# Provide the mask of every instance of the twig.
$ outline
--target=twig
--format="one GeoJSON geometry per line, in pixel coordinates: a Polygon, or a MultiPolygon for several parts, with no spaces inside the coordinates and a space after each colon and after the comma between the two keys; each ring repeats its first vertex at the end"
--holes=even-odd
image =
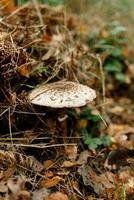
{"type": "Polygon", "coordinates": [[[8,111],[9,115],[8,119],[9,125],[9,131],[11,142],[11,143],[12,149],[14,145],[13,144],[12,129],[11,128],[11,119],[10,115],[11,117],[10,107],[10,105],[8,110],[9,112],[8,111]]]}
{"type": "Polygon", "coordinates": [[[8,108],[4,110],[0,115],[0,117],[10,109],[8,108]]]}
{"type": "MultiPolygon", "coordinates": [[[[78,145],[76,143],[72,143],[60,144],[55,144],[51,145],[41,144],[42,145],[32,144],[33,145],[29,144],[14,144],[16,143],[12,144],[17,147],[27,147],[32,148],[30,147],[35,148],[40,148],[38,149],[50,148],[54,147],[67,146],[71,146],[78,145]]],[[[0,141],[0,145],[4,145],[11,146],[11,144],[7,143],[1,143],[0,141]]]]}
{"type": "Polygon", "coordinates": [[[36,113],[32,112],[28,112],[20,111],[15,110],[17,111],[14,111],[14,113],[24,114],[29,115],[38,115],[45,116],[47,114],[43,113],[39,113],[35,112],[36,113]]]}
{"type": "Polygon", "coordinates": [[[19,7],[9,15],[1,20],[2,21],[6,20],[15,15],[20,11],[25,8],[29,6],[27,5],[30,5],[30,3],[27,3],[23,5],[24,6],[19,7]]]}
{"type": "Polygon", "coordinates": [[[34,5],[37,12],[37,14],[39,18],[41,26],[44,26],[44,22],[42,18],[41,12],[40,11],[38,2],[36,0],[32,0],[34,5]]]}
{"type": "Polygon", "coordinates": [[[103,70],[102,63],[101,59],[99,55],[96,55],[98,59],[100,70],[102,82],[102,89],[103,101],[104,105],[106,101],[105,100],[105,94],[106,96],[105,87],[105,76],[103,70]]]}

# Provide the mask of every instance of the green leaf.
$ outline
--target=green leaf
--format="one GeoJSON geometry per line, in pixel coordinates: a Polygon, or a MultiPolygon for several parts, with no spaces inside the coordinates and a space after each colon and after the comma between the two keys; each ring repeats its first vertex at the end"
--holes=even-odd
{"type": "Polygon", "coordinates": [[[68,117],[75,118],[73,119],[77,118],[76,113],[74,111],[70,110],[66,110],[66,114],[70,116],[68,117]]]}
{"type": "Polygon", "coordinates": [[[85,128],[83,131],[83,138],[84,144],[88,145],[88,148],[93,149],[99,148],[98,147],[103,145],[104,146],[110,146],[111,144],[111,140],[109,136],[94,137],[93,137],[90,135],[89,134],[85,128]]]}
{"type": "Polygon", "coordinates": [[[116,73],[115,76],[116,80],[117,80],[123,83],[124,81],[125,83],[125,77],[123,73],[116,73]]]}
{"type": "Polygon", "coordinates": [[[110,146],[111,144],[111,140],[109,136],[104,136],[100,137],[101,141],[104,146],[110,146]]]}
{"type": "Polygon", "coordinates": [[[122,48],[120,47],[114,47],[111,52],[111,55],[115,57],[121,57],[122,55],[122,48]]]}
{"type": "Polygon", "coordinates": [[[40,74],[48,71],[48,67],[44,66],[38,66],[34,68],[31,73],[32,74],[40,73],[40,74]]]}
{"type": "Polygon", "coordinates": [[[108,72],[121,72],[122,65],[121,64],[119,61],[112,59],[108,59],[110,60],[106,60],[104,64],[104,70],[108,72]]]}
{"type": "Polygon", "coordinates": [[[98,115],[94,115],[91,113],[91,109],[87,108],[86,108],[82,110],[80,114],[80,119],[92,120],[93,122],[97,122],[101,120],[101,117],[98,115]]]}
{"type": "Polygon", "coordinates": [[[64,0],[42,0],[43,3],[46,3],[50,5],[54,5],[63,4],[64,2],[64,0]]]}
{"type": "Polygon", "coordinates": [[[124,26],[118,25],[114,28],[114,29],[110,31],[110,35],[113,36],[113,35],[117,35],[121,34],[126,31],[126,28],[124,26]]]}

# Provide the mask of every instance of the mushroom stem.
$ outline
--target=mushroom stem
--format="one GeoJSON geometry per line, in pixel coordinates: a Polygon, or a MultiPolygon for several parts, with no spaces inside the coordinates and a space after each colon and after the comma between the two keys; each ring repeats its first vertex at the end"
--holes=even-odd
{"type": "Polygon", "coordinates": [[[63,140],[65,144],[67,141],[66,142],[67,138],[67,116],[65,112],[65,110],[66,109],[62,108],[60,109],[59,110],[59,115],[58,120],[60,123],[61,129],[63,132],[63,140]]]}

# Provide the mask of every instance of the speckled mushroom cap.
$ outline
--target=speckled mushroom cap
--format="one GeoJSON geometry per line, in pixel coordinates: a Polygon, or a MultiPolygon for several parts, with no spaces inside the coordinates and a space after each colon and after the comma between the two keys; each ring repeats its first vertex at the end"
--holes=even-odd
{"type": "Polygon", "coordinates": [[[29,94],[29,98],[30,102],[36,105],[51,107],[55,108],[59,108],[70,107],[70,108],[75,107],[80,107],[85,105],[90,102],[91,102],[96,98],[96,94],[95,90],[92,89],[87,86],[75,82],[67,81],[59,81],[57,82],[49,83],[47,84],[43,84],[36,88],[32,90],[29,94]]]}

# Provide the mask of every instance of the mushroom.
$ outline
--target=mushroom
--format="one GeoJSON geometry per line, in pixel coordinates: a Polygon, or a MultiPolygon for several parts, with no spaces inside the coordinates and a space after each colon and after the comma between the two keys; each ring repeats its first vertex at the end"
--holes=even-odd
{"type": "Polygon", "coordinates": [[[65,130],[66,134],[65,135],[67,136],[66,122],[65,121],[66,117],[63,108],[67,108],[80,107],[85,105],[92,101],[96,98],[96,94],[95,90],[94,90],[89,87],[82,84],[70,81],[56,81],[58,82],[49,83],[40,85],[40,86],[34,89],[30,92],[28,97],[31,103],[37,105],[50,107],[55,108],[59,108],[60,110],[59,122],[60,120],[63,128],[63,123],[64,125],[65,130]],[[64,120],[64,124],[63,122],[64,120]]]}

